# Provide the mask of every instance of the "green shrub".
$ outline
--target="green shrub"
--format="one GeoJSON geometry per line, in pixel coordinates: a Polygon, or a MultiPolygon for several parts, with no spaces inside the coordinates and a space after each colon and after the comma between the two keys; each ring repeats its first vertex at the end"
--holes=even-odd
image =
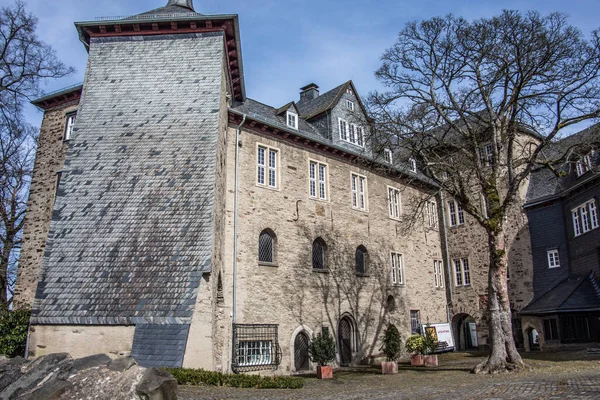
{"type": "Polygon", "coordinates": [[[27,340],[29,321],[30,315],[30,311],[25,309],[10,310],[4,305],[0,307],[0,353],[9,357],[24,356],[27,340]]]}
{"type": "Polygon", "coordinates": [[[406,342],[405,347],[408,352],[412,354],[423,354],[425,348],[424,337],[418,334],[414,334],[408,338],[406,342]]]}
{"type": "Polygon", "coordinates": [[[301,378],[287,377],[262,377],[258,375],[230,374],[226,374],[218,372],[207,371],[200,369],[170,368],[165,368],[165,370],[172,374],[180,385],[209,386],[225,386],[239,388],[278,389],[299,389],[303,387],[304,382],[301,378]]]}
{"type": "Polygon", "coordinates": [[[380,349],[386,355],[387,361],[396,361],[400,356],[402,341],[398,330],[395,325],[389,324],[384,334],[383,343],[380,349]]]}
{"type": "Polygon", "coordinates": [[[330,334],[324,335],[320,333],[312,339],[309,345],[309,356],[311,361],[315,362],[320,366],[324,366],[330,363],[335,360],[336,354],[335,340],[330,334]]]}

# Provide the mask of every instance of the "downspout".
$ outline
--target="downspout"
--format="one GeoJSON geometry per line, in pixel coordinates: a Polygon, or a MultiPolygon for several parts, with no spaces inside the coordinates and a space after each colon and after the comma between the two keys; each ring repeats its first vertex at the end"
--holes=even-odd
{"type": "Polygon", "coordinates": [[[446,285],[448,296],[448,301],[446,307],[447,317],[448,323],[451,323],[450,312],[450,308],[449,308],[453,301],[452,273],[451,264],[448,241],[447,218],[446,219],[444,193],[440,191],[440,203],[441,209],[442,229],[444,240],[444,255],[446,267],[446,276],[447,278],[446,285]]]}
{"type": "Polygon", "coordinates": [[[241,121],[236,130],[236,136],[235,175],[234,210],[234,233],[233,256],[233,289],[232,312],[232,323],[235,324],[237,320],[237,307],[236,303],[237,295],[237,267],[238,227],[238,211],[239,193],[238,195],[239,187],[239,150],[241,129],[245,122],[247,117],[244,113],[241,121]]]}

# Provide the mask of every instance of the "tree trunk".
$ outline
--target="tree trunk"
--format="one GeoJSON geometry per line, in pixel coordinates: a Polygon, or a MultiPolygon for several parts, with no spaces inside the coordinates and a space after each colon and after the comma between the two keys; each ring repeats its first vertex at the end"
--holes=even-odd
{"type": "Polygon", "coordinates": [[[508,257],[505,244],[505,233],[501,228],[499,231],[489,232],[488,237],[490,256],[490,262],[488,286],[488,308],[490,353],[482,362],[473,369],[473,373],[488,373],[492,374],[525,368],[525,365],[515,346],[512,327],[512,316],[509,299],[507,279],[508,257]]]}

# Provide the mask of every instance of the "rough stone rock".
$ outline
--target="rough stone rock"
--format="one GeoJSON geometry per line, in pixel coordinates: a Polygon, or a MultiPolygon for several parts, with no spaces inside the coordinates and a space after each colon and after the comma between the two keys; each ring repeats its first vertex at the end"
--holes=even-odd
{"type": "Polygon", "coordinates": [[[130,357],[123,357],[110,361],[112,362],[108,363],[108,367],[111,371],[115,371],[122,372],[127,370],[136,365],[136,363],[134,359],[130,357]]]}
{"type": "Polygon", "coordinates": [[[111,362],[112,360],[108,355],[104,354],[98,354],[78,359],[73,362],[73,373],[75,372],[82,371],[87,369],[96,367],[105,366],[111,362]]]}
{"type": "Polygon", "coordinates": [[[70,382],[62,379],[59,379],[46,384],[42,384],[42,386],[30,393],[25,395],[19,396],[19,400],[37,400],[41,399],[48,400],[55,400],[60,399],[62,394],[66,392],[67,390],[73,386],[70,382]]]}
{"type": "Polygon", "coordinates": [[[5,388],[18,379],[21,375],[21,369],[22,365],[26,363],[26,360],[20,357],[15,358],[6,360],[0,363],[0,395],[4,390],[5,388]]]}
{"type": "Polygon", "coordinates": [[[97,368],[91,368],[77,373],[69,378],[69,382],[73,385],[58,398],[61,400],[102,399],[107,399],[118,400],[125,399],[130,400],[139,398],[135,392],[136,385],[140,380],[142,376],[143,370],[135,365],[124,372],[112,371],[106,366],[102,366],[97,368]]]}
{"type": "Polygon", "coordinates": [[[41,357],[30,363],[23,363],[20,370],[21,376],[5,388],[0,393],[0,398],[4,399],[19,398],[32,398],[30,396],[44,385],[51,385],[58,380],[66,380],[72,368],[73,361],[70,355],[66,353],[58,353],[41,357]]]}
{"type": "Polygon", "coordinates": [[[169,372],[155,368],[151,368],[145,370],[141,379],[136,388],[136,393],[140,398],[150,400],[176,400],[178,385],[176,380],[169,372]]]}

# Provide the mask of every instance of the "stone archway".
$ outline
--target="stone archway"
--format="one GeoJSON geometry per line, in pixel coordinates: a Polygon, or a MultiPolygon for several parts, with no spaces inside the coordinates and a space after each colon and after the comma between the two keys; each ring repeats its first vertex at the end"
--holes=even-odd
{"type": "Polygon", "coordinates": [[[310,341],[313,336],[313,331],[309,328],[307,326],[301,325],[292,333],[290,347],[291,372],[304,372],[312,370],[313,366],[308,355],[308,348],[310,341]]]}
{"type": "Polygon", "coordinates": [[[340,320],[338,326],[338,346],[340,365],[343,366],[350,366],[353,362],[355,353],[357,352],[357,337],[356,324],[351,315],[344,315],[340,320]]]}
{"type": "Polygon", "coordinates": [[[526,352],[536,351],[540,351],[540,332],[534,327],[530,325],[524,330],[524,344],[526,352]]]}
{"type": "Polygon", "coordinates": [[[452,327],[453,327],[455,342],[455,349],[459,351],[477,350],[479,346],[477,331],[477,325],[474,318],[468,314],[459,314],[454,317],[452,327]]]}

